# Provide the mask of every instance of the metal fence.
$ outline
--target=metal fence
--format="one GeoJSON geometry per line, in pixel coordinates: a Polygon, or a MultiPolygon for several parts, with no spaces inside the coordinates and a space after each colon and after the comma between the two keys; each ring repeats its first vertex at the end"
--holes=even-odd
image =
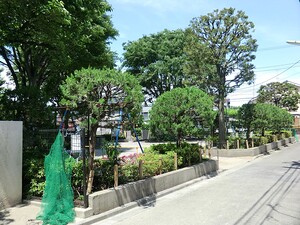
{"type": "MultiPolygon", "coordinates": [[[[74,158],[78,160],[82,160],[83,164],[82,168],[83,174],[82,179],[83,185],[84,207],[87,208],[88,206],[88,197],[86,193],[87,187],[87,178],[86,180],[87,174],[86,160],[87,156],[85,146],[86,140],[85,129],[77,130],[72,128],[70,129],[61,129],[62,134],[64,138],[64,150],[74,158]]],[[[46,130],[40,130],[39,133],[39,137],[41,140],[44,148],[49,152],[51,146],[54,142],[58,131],[57,129],[48,129],[46,130]]]]}

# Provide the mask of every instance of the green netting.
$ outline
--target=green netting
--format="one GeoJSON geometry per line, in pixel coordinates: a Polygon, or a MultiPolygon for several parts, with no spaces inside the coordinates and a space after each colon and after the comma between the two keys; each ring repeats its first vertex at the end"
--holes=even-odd
{"type": "Polygon", "coordinates": [[[71,185],[71,178],[72,168],[75,162],[75,160],[67,154],[64,150],[64,140],[62,134],[59,132],[57,135],[55,140],[51,147],[50,153],[45,157],[45,163],[44,161],[45,170],[46,182],[42,200],[42,204],[40,212],[36,218],[42,220],[44,225],[48,224],[55,225],[64,225],[68,223],[73,221],[75,217],[74,205],[73,201],[74,197],[71,185]]]}

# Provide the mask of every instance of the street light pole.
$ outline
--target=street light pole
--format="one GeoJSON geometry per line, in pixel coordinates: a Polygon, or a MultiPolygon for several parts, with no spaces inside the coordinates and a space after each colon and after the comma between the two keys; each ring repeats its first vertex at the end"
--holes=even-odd
{"type": "Polygon", "coordinates": [[[288,40],[287,43],[289,44],[296,45],[300,45],[300,41],[294,40],[288,40]]]}

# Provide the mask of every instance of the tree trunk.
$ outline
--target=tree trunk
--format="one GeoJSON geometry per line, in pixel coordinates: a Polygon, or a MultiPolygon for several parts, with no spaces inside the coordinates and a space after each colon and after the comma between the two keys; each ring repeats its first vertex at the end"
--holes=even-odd
{"type": "Polygon", "coordinates": [[[88,180],[87,193],[90,194],[91,194],[93,185],[94,173],[94,160],[95,152],[96,138],[96,134],[98,126],[98,124],[91,126],[91,130],[89,140],[89,148],[90,152],[89,163],[89,176],[88,180]]]}
{"type": "Polygon", "coordinates": [[[219,115],[219,145],[218,145],[220,149],[226,149],[226,129],[225,122],[224,105],[225,101],[226,85],[226,74],[224,74],[222,70],[220,65],[218,65],[217,68],[217,72],[219,76],[220,80],[219,91],[219,101],[218,105],[219,115]]]}
{"type": "Polygon", "coordinates": [[[226,147],[226,130],[225,123],[224,106],[224,94],[222,98],[222,96],[220,96],[219,103],[219,148],[221,149],[225,149],[226,147]]]}

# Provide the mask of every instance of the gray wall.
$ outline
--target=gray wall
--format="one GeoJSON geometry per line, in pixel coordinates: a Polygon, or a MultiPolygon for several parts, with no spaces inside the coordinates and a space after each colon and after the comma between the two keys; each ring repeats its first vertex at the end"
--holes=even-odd
{"type": "Polygon", "coordinates": [[[122,206],[126,204],[160,192],[176,186],[218,170],[218,165],[217,161],[211,160],[189,167],[188,167],[149,178],[144,180],[141,180],[113,188],[93,193],[89,195],[89,206],[93,211],[87,213],[96,215],[118,207],[122,206]]]}
{"type": "Polygon", "coordinates": [[[22,143],[23,141],[22,122],[18,121],[0,121],[0,210],[12,206],[16,205],[22,201],[22,143]]]}

